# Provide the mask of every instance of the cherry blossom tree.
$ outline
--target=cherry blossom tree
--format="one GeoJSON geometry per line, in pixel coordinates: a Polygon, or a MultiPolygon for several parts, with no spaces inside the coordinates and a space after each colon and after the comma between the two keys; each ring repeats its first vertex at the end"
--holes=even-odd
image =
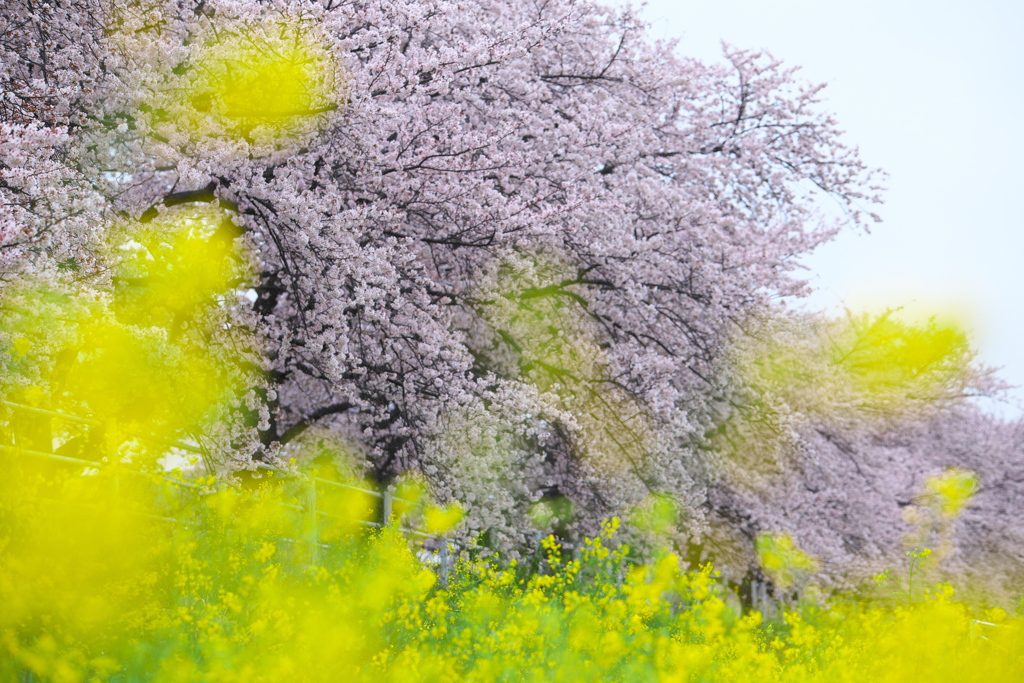
{"type": "MultiPolygon", "coordinates": [[[[998,393],[1001,384],[990,371],[978,366],[965,333],[942,321],[906,322],[893,311],[876,316],[858,315],[832,321],[818,315],[781,315],[747,325],[747,334],[736,336],[727,354],[732,360],[717,407],[718,418],[707,436],[717,464],[709,473],[706,503],[708,532],[690,544],[691,562],[712,561],[745,592],[779,570],[758,556],[761,539],[783,538],[793,543],[793,557],[816,565],[804,582],[835,589],[863,591],[867,577],[884,574],[892,581],[907,581],[909,554],[919,553],[914,570],[928,569],[928,580],[953,580],[958,588],[1001,603],[1024,588],[1019,559],[1022,547],[1014,522],[1021,508],[1019,473],[1024,462],[1019,423],[1005,423],[985,414],[967,400],[974,395],[998,393]]],[[[779,598],[786,588],[774,580],[779,598]]]]}
{"type": "Polygon", "coordinates": [[[571,501],[560,527],[569,537],[660,494],[678,501],[680,534],[695,534],[704,526],[704,431],[718,419],[713,408],[728,339],[777,296],[803,293],[796,259],[833,236],[839,225],[820,212],[818,198],[834,199],[848,224],[871,220],[878,184],[820,103],[821,86],[808,85],[768,54],[726,48],[722,65],[677,57],[672,44],[652,42],[635,14],[572,0],[545,2],[378,0],[260,3],[247,0],[111,3],[100,0],[9,1],[0,22],[2,73],[2,256],[7,279],[42,275],[77,291],[115,289],[119,251],[107,243],[118,220],[148,225],[184,204],[215,204],[238,230],[254,274],[211,307],[214,352],[249,374],[248,390],[236,400],[235,424],[210,444],[212,458],[231,470],[301,457],[304,445],[331,435],[346,443],[380,484],[412,471],[428,477],[439,496],[468,502],[467,533],[487,532],[500,545],[523,539],[537,504],[571,501]]]}
{"type": "Polygon", "coordinates": [[[927,581],[951,580],[959,592],[1003,604],[1018,597],[1024,584],[1021,570],[1022,541],[1016,520],[1021,512],[1021,469],[1024,462],[1019,424],[1006,424],[973,408],[963,407],[880,434],[840,435],[823,430],[803,435],[801,456],[788,476],[778,478],[770,490],[720,483],[709,490],[710,528],[693,559],[701,552],[722,566],[729,579],[746,590],[752,583],[766,578],[753,546],[762,534],[787,534],[819,565],[810,581],[822,587],[863,592],[871,577],[885,572],[893,581],[906,583],[911,552],[928,548],[927,581]],[[968,472],[977,483],[977,492],[967,498],[962,508],[945,514],[935,509],[928,483],[955,471],[968,472]]]}

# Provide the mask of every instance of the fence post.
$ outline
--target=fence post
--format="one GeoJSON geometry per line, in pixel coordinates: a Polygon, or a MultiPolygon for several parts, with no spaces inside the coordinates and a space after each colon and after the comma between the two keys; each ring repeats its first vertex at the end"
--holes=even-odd
{"type": "Polygon", "coordinates": [[[447,587],[449,578],[449,565],[450,557],[448,544],[448,540],[440,537],[441,545],[439,552],[440,565],[439,578],[439,583],[441,587],[447,587]]]}
{"type": "Polygon", "coordinates": [[[318,519],[316,477],[310,475],[307,490],[307,502],[306,506],[307,512],[308,536],[310,547],[310,560],[312,564],[316,564],[319,559],[319,544],[318,519]]]}
{"type": "Polygon", "coordinates": [[[386,527],[390,525],[392,516],[393,504],[392,492],[391,492],[390,488],[385,488],[382,495],[382,507],[381,526],[386,527]]]}

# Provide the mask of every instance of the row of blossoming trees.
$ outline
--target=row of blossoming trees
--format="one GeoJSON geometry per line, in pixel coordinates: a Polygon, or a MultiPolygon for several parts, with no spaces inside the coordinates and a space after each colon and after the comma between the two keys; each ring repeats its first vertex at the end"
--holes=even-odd
{"type": "MultiPolygon", "coordinates": [[[[611,515],[625,518],[636,545],[672,542],[693,562],[713,560],[737,583],[767,574],[780,586],[805,573],[824,585],[850,587],[902,558],[906,544],[949,546],[947,566],[1016,586],[1023,544],[1009,517],[1020,505],[1024,472],[1016,427],[996,423],[964,406],[965,397],[994,389],[958,330],[934,321],[915,327],[891,315],[834,320],[792,313],[777,302],[805,291],[797,261],[844,226],[874,221],[878,177],[844,141],[813,87],[766,54],[727,49],[721,66],[678,57],[672,44],[651,42],[636,16],[578,1],[322,0],[318,2],[10,0],[0,20],[0,255],[4,322],[0,336],[4,393],[11,402],[100,419],[108,447],[153,466],[169,439],[184,439],[202,452],[206,470],[238,477],[263,463],[285,468],[334,454],[337,467],[383,486],[414,474],[426,479],[439,500],[460,502],[468,511],[460,533],[513,555],[540,530],[577,540],[611,515]],[[795,556],[786,574],[772,569],[779,554],[795,556]]],[[[86,437],[60,447],[91,448],[86,437]]]]}

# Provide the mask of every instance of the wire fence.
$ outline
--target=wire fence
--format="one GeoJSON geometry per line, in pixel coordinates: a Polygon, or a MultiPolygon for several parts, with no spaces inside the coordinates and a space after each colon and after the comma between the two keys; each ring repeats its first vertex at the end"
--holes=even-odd
{"type": "MultiPolygon", "coordinates": [[[[303,516],[305,538],[278,537],[285,543],[305,547],[309,563],[319,563],[322,553],[331,551],[331,544],[322,540],[321,531],[338,520],[370,530],[394,526],[419,548],[416,553],[419,560],[437,573],[441,586],[446,584],[460,554],[480,547],[409,526],[400,526],[395,513],[396,504],[409,508],[414,502],[399,497],[389,488],[380,491],[335,481],[314,475],[281,470],[259,462],[256,468],[290,483],[301,490],[294,503],[278,502],[281,506],[303,516]],[[358,494],[376,500],[374,519],[344,519],[323,502],[332,491],[358,494]]],[[[185,492],[194,499],[216,492],[219,488],[184,479],[169,472],[139,471],[121,463],[117,449],[128,439],[116,438],[113,426],[94,419],[29,406],[9,401],[0,401],[11,413],[8,429],[0,431],[0,451],[20,457],[40,458],[82,468],[81,475],[96,474],[104,469],[108,471],[113,484],[113,504],[117,506],[124,478],[137,477],[167,484],[185,492]],[[66,428],[70,426],[89,428],[88,433],[66,428]],[[91,453],[100,455],[99,459],[86,457],[91,453]]],[[[773,613],[776,601],[769,595],[767,583],[755,582],[750,585],[749,601],[752,607],[766,614],[773,613]]],[[[178,440],[160,440],[158,445],[169,453],[176,450],[199,455],[207,455],[199,446],[178,440]]],[[[194,523],[172,513],[139,512],[144,516],[171,524],[188,526],[194,523]]],[[[532,540],[534,547],[530,564],[540,560],[542,535],[538,530],[532,540]]],[[[575,559],[579,556],[580,546],[563,540],[559,545],[575,559]]],[[[638,564],[634,558],[625,558],[627,564],[638,564]]]]}
{"type": "MultiPolygon", "coordinates": [[[[113,505],[119,507],[123,480],[127,477],[136,477],[172,486],[196,498],[216,492],[218,487],[196,483],[167,472],[136,470],[121,464],[117,449],[125,440],[116,438],[113,426],[94,419],[25,405],[5,400],[0,403],[10,411],[9,427],[0,433],[0,451],[16,457],[35,458],[81,468],[81,476],[97,475],[104,467],[111,473],[113,505]]],[[[321,553],[331,550],[331,544],[322,540],[321,531],[336,520],[371,530],[394,526],[413,543],[419,546],[417,557],[437,572],[441,584],[445,586],[458,553],[466,548],[462,543],[413,527],[401,525],[395,514],[396,503],[408,508],[414,502],[396,496],[390,487],[380,491],[335,481],[311,474],[284,471],[260,462],[256,468],[300,487],[299,503],[276,503],[305,517],[305,539],[282,537],[278,540],[306,546],[309,561],[316,564],[321,558],[321,553]],[[331,491],[368,497],[376,501],[374,519],[345,518],[320,503],[331,491]]],[[[200,455],[206,455],[198,446],[179,440],[160,440],[160,446],[170,452],[174,449],[200,455]]],[[[171,514],[132,513],[171,524],[189,526],[194,522],[171,514]]]]}

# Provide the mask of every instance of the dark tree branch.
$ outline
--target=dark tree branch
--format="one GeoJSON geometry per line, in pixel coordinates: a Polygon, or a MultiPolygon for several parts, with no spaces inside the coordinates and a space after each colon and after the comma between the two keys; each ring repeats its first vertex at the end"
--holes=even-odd
{"type": "Polygon", "coordinates": [[[290,428],[280,437],[279,442],[282,444],[286,444],[300,435],[314,423],[319,420],[325,417],[346,412],[355,406],[347,401],[326,406],[318,409],[301,420],[290,428]]]}

